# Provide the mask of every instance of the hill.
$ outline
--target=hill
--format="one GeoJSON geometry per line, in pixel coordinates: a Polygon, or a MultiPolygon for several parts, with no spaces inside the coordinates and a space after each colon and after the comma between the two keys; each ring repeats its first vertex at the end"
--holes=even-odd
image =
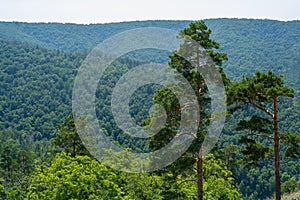
{"type": "MultiPolygon", "coordinates": [[[[299,68],[300,58],[299,52],[300,46],[300,21],[290,21],[286,22],[270,20],[238,19],[211,19],[205,21],[209,27],[213,30],[212,38],[219,42],[222,47],[221,51],[227,52],[229,57],[229,62],[224,65],[230,78],[234,78],[239,77],[243,74],[251,75],[258,69],[272,69],[277,72],[284,75],[292,76],[296,81],[300,77],[297,77],[297,65],[299,68]]],[[[48,48],[52,48],[67,51],[88,51],[95,47],[101,42],[112,35],[116,34],[129,29],[144,27],[156,27],[167,28],[178,31],[187,26],[190,21],[142,21],[115,23],[82,25],[78,24],[42,23],[0,22],[0,38],[16,41],[40,45],[48,48]]]]}

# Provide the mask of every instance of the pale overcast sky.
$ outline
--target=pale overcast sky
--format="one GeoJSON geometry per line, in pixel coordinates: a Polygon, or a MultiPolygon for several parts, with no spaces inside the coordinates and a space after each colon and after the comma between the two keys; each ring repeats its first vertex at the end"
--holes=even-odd
{"type": "Polygon", "coordinates": [[[38,22],[62,22],[83,23],[87,24],[92,23],[100,23],[145,20],[167,19],[186,20],[195,20],[226,17],[229,18],[247,18],[274,19],[286,21],[289,20],[300,20],[300,0],[152,0],[148,1],[138,0],[109,0],[105,1],[101,0],[0,0],[0,21],[15,21],[38,22]]]}

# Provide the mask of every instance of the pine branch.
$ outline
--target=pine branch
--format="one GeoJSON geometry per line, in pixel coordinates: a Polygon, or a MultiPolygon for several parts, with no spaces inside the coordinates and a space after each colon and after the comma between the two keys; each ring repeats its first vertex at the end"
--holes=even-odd
{"type": "Polygon", "coordinates": [[[265,137],[270,139],[274,139],[274,137],[267,135],[263,134],[249,133],[248,135],[260,136],[265,137]]]}
{"type": "Polygon", "coordinates": [[[274,118],[274,114],[270,111],[262,106],[256,103],[251,99],[247,99],[249,100],[247,102],[251,104],[257,108],[263,111],[269,115],[269,117],[270,115],[273,120],[274,118]]]}
{"type": "Polygon", "coordinates": [[[189,182],[197,182],[197,180],[193,179],[187,179],[189,180],[185,180],[179,183],[178,186],[179,186],[184,183],[189,182]]]}
{"type": "Polygon", "coordinates": [[[182,155],[179,159],[189,158],[195,160],[196,162],[197,158],[195,157],[186,155],[182,155]]]}
{"type": "Polygon", "coordinates": [[[193,107],[197,109],[198,107],[199,106],[195,103],[191,102],[187,103],[186,102],[182,108],[180,108],[180,110],[181,112],[188,108],[189,107],[193,107]]]}
{"type": "Polygon", "coordinates": [[[191,132],[185,132],[187,133],[182,133],[176,134],[174,138],[177,138],[183,135],[190,135],[196,139],[197,139],[197,135],[195,133],[191,132]]]}

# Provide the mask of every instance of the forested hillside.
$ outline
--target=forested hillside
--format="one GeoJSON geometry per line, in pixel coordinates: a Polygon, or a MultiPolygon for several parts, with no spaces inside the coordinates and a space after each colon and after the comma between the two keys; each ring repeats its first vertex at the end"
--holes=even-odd
{"type": "MultiPolygon", "coordinates": [[[[73,84],[78,69],[88,53],[101,42],[112,35],[135,28],[154,26],[172,29],[178,31],[189,25],[190,21],[137,21],[120,23],[83,25],[79,24],[0,22],[0,157],[0,179],[7,194],[0,190],[2,197],[14,199],[19,190],[24,189],[22,195],[34,198],[46,198],[38,195],[48,195],[47,187],[38,190],[38,180],[47,182],[46,178],[41,177],[43,167],[47,168],[43,161],[52,162],[51,167],[45,172],[51,174],[57,170],[57,165],[64,166],[67,170],[75,166],[67,159],[80,163],[89,171],[96,174],[94,167],[98,164],[86,157],[70,158],[61,152],[54,160],[55,153],[61,151],[61,146],[55,146],[53,140],[61,131],[58,127],[72,111],[71,104],[73,84]],[[31,187],[35,188],[30,191],[24,183],[28,178],[31,187]],[[37,194],[42,190],[46,193],[37,194]],[[29,177],[37,168],[34,175],[29,177]]],[[[212,19],[204,21],[212,31],[212,38],[220,43],[221,47],[218,51],[227,53],[228,59],[222,66],[227,75],[232,81],[239,80],[244,76],[252,76],[256,70],[264,72],[271,70],[277,74],[283,75],[285,83],[295,90],[295,99],[285,98],[280,99],[280,131],[300,134],[300,26],[300,21],[285,22],[269,20],[235,19],[212,19]]],[[[241,133],[235,130],[238,120],[249,117],[249,113],[253,112],[250,107],[246,112],[238,112],[227,118],[226,124],[223,135],[218,145],[220,150],[216,155],[216,169],[207,169],[218,171],[220,166],[229,171],[222,175],[222,181],[212,173],[208,173],[205,178],[207,190],[211,192],[215,190],[210,184],[217,179],[230,187],[235,184],[244,199],[265,199],[273,195],[274,189],[273,164],[271,160],[261,161],[257,167],[244,168],[240,162],[240,153],[242,145],[238,142],[241,133]]],[[[135,140],[121,133],[113,121],[109,106],[111,95],[114,85],[120,76],[136,65],[149,61],[168,62],[168,57],[161,57],[157,51],[145,51],[143,55],[136,54],[134,59],[122,58],[115,62],[105,74],[106,78],[99,82],[96,104],[99,123],[109,132],[109,136],[116,140],[124,147],[133,149],[137,151],[148,151],[148,143],[144,140],[135,140]]],[[[136,191],[141,199],[161,199],[165,196],[173,194],[176,199],[195,199],[195,196],[186,196],[196,191],[191,183],[186,184],[180,189],[174,187],[180,187],[184,177],[175,186],[165,180],[173,179],[169,173],[164,177],[146,174],[142,178],[147,182],[149,191],[136,191]],[[150,185],[157,185],[156,196],[151,196],[150,185]],[[171,194],[164,194],[163,190],[171,192],[171,194]]],[[[143,187],[139,176],[119,174],[99,164],[100,170],[109,171],[110,175],[105,176],[101,174],[94,175],[110,181],[105,186],[97,185],[91,177],[88,184],[95,184],[95,188],[112,188],[107,195],[113,195],[120,198],[132,199],[135,187],[143,187]],[[116,180],[115,176],[121,176],[121,180],[116,180]]],[[[300,164],[299,159],[286,158],[284,154],[285,147],[283,146],[281,175],[283,192],[288,193],[294,192],[300,189],[300,164]]],[[[158,88],[156,85],[139,89],[132,98],[131,113],[139,123],[148,117],[148,109],[152,106],[150,102],[158,88]]],[[[234,195],[228,198],[239,197],[234,188],[230,191],[234,195]]],[[[205,162],[213,163],[213,155],[209,156],[205,162]]],[[[219,190],[225,189],[218,185],[219,190]]],[[[54,177],[52,181],[59,180],[54,177]]],[[[86,173],[79,176],[85,177],[86,173]]]]}
{"type": "MultiPolygon", "coordinates": [[[[230,78],[241,77],[241,74],[251,75],[258,69],[275,69],[274,71],[284,75],[288,74],[296,76],[297,66],[299,63],[299,51],[300,45],[299,40],[300,28],[300,21],[290,21],[286,22],[270,20],[238,19],[212,19],[204,21],[213,31],[212,38],[220,42],[221,46],[221,51],[226,51],[230,59],[228,63],[224,63],[226,68],[228,68],[227,73],[230,78]]],[[[158,21],[144,21],[128,22],[105,24],[92,24],[88,25],[72,24],[46,23],[32,23],[10,22],[4,22],[0,23],[0,37],[5,39],[36,44],[49,48],[59,49],[67,51],[89,51],[105,39],[113,35],[129,29],[145,27],[158,27],[167,28],[178,31],[187,26],[190,21],[158,21]]],[[[299,79],[297,76],[294,80],[299,79]]]]}

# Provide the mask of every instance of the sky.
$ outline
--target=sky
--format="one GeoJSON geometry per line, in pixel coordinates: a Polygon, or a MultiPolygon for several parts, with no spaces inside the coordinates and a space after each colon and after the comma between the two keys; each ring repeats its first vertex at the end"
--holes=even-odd
{"type": "Polygon", "coordinates": [[[274,19],[283,21],[296,20],[300,20],[300,0],[151,0],[149,1],[141,0],[54,0],[0,0],[0,21],[44,22],[81,23],[79,24],[102,23],[117,22],[143,20],[197,20],[213,18],[244,18],[267,19],[274,19]]]}

